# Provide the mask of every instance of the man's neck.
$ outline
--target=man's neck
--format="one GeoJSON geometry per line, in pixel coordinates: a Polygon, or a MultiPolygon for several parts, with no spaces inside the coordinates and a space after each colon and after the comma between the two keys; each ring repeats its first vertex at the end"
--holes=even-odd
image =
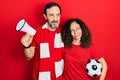
{"type": "Polygon", "coordinates": [[[53,29],[49,26],[48,27],[47,26],[48,30],[53,31],[57,30],[55,29],[57,28],[53,29]]]}
{"type": "Polygon", "coordinates": [[[49,24],[47,24],[47,29],[51,31],[55,31],[57,28],[51,28],[49,24]]]}

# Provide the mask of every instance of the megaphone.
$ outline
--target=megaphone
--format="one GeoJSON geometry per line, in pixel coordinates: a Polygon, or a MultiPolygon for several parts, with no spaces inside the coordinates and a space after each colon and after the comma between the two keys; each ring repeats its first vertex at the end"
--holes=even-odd
{"type": "Polygon", "coordinates": [[[36,30],[31,27],[26,21],[24,18],[22,19],[17,23],[16,30],[18,31],[22,31],[27,33],[33,36],[36,34],[36,30]]]}

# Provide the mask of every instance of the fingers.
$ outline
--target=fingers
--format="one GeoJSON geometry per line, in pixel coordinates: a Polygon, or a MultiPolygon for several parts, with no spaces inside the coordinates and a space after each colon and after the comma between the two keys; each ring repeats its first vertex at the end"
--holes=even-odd
{"type": "Polygon", "coordinates": [[[28,38],[29,39],[33,38],[33,36],[31,36],[31,35],[27,33],[24,37],[28,38]]]}
{"type": "Polygon", "coordinates": [[[24,46],[29,46],[31,43],[33,38],[34,37],[28,34],[27,34],[23,36],[22,35],[21,42],[24,46]]]}

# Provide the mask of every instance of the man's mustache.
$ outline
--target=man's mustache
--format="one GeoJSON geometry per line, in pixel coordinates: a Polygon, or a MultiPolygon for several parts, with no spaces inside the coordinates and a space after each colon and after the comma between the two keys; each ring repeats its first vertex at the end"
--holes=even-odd
{"type": "Polygon", "coordinates": [[[52,21],[52,23],[58,23],[58,21],[52,21]]]}

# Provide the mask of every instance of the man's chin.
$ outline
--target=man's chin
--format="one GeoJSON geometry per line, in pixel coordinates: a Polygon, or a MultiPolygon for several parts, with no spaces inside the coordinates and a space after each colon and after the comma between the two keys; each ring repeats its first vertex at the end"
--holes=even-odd
{"type": "Polygon", "coordinates": [[[58,24],[56,24],[51,26],[54,28],[57,28],[58,26],[58,24]]]}
{"type": "Polygon", "coordinates": [[[56,26],[56,27],[60,24],[56,23],[54,24],[53,22],[52,26],[56,26]]]}
{"type": "Polygon", "coordinates": [[[56,29],[58,27],[53,26],[52,29],[56,29]]]}

